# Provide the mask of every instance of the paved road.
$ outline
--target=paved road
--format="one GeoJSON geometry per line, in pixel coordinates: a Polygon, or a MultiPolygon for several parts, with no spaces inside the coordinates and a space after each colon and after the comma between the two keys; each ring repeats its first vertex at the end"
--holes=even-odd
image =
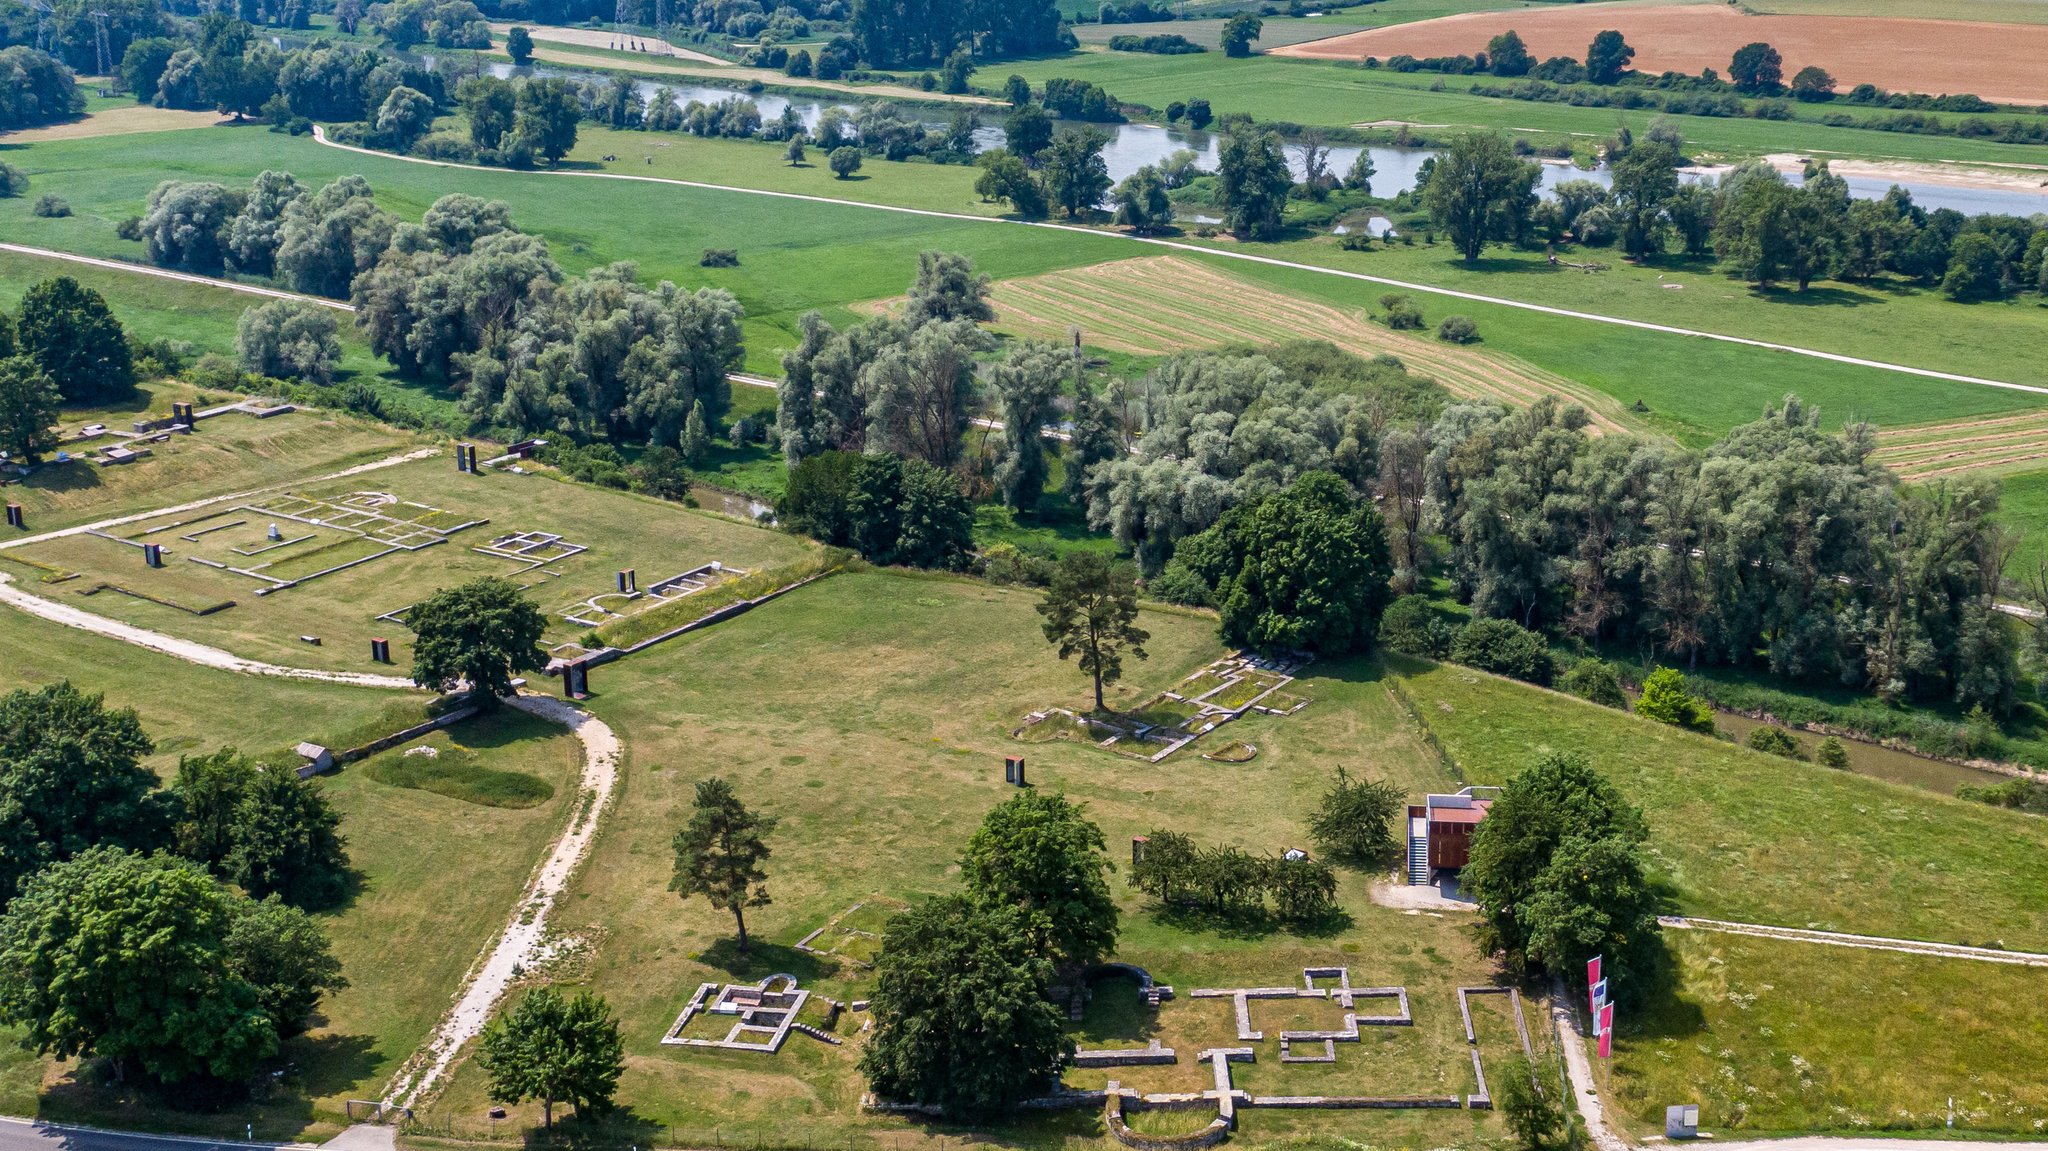
{"type": "Polygon", "coordinates": [[[301,1148],[309,1145],[213,1140],[179,1136],[143,1134],[47,1123],[41,1121],[0,1117],[0,1151],[209,1151],[273,1151],[301,1148]]]}

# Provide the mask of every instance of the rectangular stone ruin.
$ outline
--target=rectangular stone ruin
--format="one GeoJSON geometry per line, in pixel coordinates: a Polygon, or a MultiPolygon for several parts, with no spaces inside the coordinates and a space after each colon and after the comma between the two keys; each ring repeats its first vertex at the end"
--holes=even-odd
{"type": "Polygon", "coordinates": [[[1518,989],[1510,987],[1479,986],[1459,988],[1457,992],[1461,1017],[1472,1063],[1477,1090],[1465,1097],[1465,1105],[1472,1109],[1491,1109],[1492,1101],[1482,1065],[1480,1049],[1470,1007],[1470,996],[1482,994],[1504,994],[1508,997],[1510,1010],[1518,1035],[1523,1054],[1534,1064],[1535,1055],[1523,1014],[1518,989]]]}
{"type": "Polygon", "coordinates": [[[793,1029],[836,1046],[841,1040],[822,1029],[799,1021],[797,1017],[813,993],[800,988],[794,976],[777,973],[755,985],[702,983],[661,1041],[664,1045],[706,1047],[775,1054],[793,1029]],[[707,1013],[733,1016],[737,1020],[722,1041],[683,1037],[682,1031],[697,1015],[707,1013]],[[779,990],[770,990],[777,983],[783,984],[779,990]]]}
{"type": "Polygon", "coordinates": [[[1077,1049],[1072,1064],[1077,1067],[1108,1067],[1174,1064],[1178,1060],[1174,1048],[1163,1047],[1158,1039],[1153,1039],[1143,1048],[1077,1049]]]}

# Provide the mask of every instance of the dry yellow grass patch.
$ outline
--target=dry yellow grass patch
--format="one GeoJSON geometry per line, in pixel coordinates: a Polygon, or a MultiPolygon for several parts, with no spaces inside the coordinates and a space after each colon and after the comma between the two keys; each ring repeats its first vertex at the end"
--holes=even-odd
{"type": "Polygon", "coordinates": [[[1487,398],[1522,407],[1552,393],[1588,409],[1595,434],[1630,430],[1620,403],[1605,393],[1503,354],[1444,343],[1428,336],[1395,331],[1369,321],[1363,308],[1350,310],[1282,293],[1177,255],[1125,260],[998,283],[991,289],[999,328],[1016,335],[1064,342],[1076,327],[1087,345],[1137,355],[1160,355],[1240,344],[1264,345],[1298,339],[1321,339],[1360,356],[1391,355],[1461,398],[1487,398]]]}
{"type": "Polygon", "coordinates": [[[1923,480],[1975,472],[2000,473],[2036,463],[2048,457],[2048,409],[2029,412],[1910,426],[1879,431],[1876,459],[1909,480],[1923,480]]]}
{"type": "Polygon", "coordinates": [[[190,111],[137,104],[106,109],[72,121],[0,135],[0,141],[10,144],[66,140],[214,126],[221,122],[220,114],[210,111],[190,111]]]}

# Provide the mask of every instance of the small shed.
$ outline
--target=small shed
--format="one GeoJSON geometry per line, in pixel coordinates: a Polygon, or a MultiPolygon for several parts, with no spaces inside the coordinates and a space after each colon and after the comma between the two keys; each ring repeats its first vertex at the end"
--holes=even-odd
{"type": "Polygon", "coordinates": [[[310,742],[301,742],[295,749],[303,761],[297,770],[298,777],[303,779],[326,772],[334,768],[335,762],[332,752],[325,746],[310,742]]]}
{"type": "Polygon", "coordinates": [[[1467,786],[1455,793],[1426,795],[1424,804],[1409,806],[1409,879],[1412,884],[1427,884],[1437,872],[1461,869],[1468,862],[1473,831],[1486,817],[1499,793],[1499,788],[1467,786]]]}

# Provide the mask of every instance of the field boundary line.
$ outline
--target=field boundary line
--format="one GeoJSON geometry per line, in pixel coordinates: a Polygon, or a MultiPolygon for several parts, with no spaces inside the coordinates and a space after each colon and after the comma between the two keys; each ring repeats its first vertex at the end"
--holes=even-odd
{"type": "Polygon", "coordinates": [[[1681,916],[1659,916],[1660,927],[1740,935],[1788,941],[2025,966],[2048,967],[2048,953],[2013,951],[1994,948],[1784,927],[1681,916]]]}
{"type": "Polygon", "coordinates": [[[752,195],[974,223],[1018,226],[1078,234],[1335,277],[1455,299],[1657,333],[1695,338],[1931,379],[2048,396],[2048,387],[1960,374],[1749,338],[1569,309],[1242,252],[1217,249],[1179,241],[1117,233],[1078,225],[1011,219],[858,201],[808,194],[612,172],[526,172],[398,155],[330,141],[321,125],[314,126],[314,139],[324,146],[381,159],[494,174],[557,176],[623,180],[752,195]]]}

